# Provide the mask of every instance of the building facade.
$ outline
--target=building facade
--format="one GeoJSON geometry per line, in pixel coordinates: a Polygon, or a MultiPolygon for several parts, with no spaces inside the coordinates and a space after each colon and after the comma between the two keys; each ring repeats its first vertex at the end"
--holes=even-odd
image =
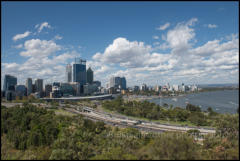
{"type": "Polygon", "coordinates": [[[78,59],[75,58],[75,63],[73,64],[72,79],[73,77],[72,81],[75,82],[77,82],[81,84],[81,85],[85,85],[87,80],[86,69],[86,60],[78,59]]]}
{"type": "Polygon", "coordinates": [[[126,89],[126,81],[125,77],[111,77],[110,80],[109,86],[110,85],[109,87],[111,88],[111,87],[123,89],[126,89]]]}
{"type": "Polygon", "coordinates": [[[68,83],[61,83],[60,90],[61,91],[63,96],[71,96],[69,95],[73,96],[75,94],[74,89],[75,88],[71,87],[73,86],[68,83]]]}
{"type": "Polygon", "coordinates": [[[147,89],[147,85],[146,84],[142,84],[140,87],[141,92],[142,91],[146,91],[147,89]]]}
{"type": "Polygon", "coordinates": [[[72,66],[69,64],[67,64],[66,69],[66,82],[72,82],[72,66]]]}
{"type": "Polygon", "coordinates": [[[35,82],[36,88],[36,92],[43,92],[43,79],[36,79],[35,82]]]}
{"type": "Polygon", "coordinates": [[[87,83],[92,84],[93,82],[93,72],[91,68],[89,67],[87,71],[87,83]]]}
{"type": "Polygon", "coordinates": [[[27,87],[26,89],[25,85],[17,85],[15,86],[16,96],[20,96],[20,97],[28,95],[27,94],[27,87]]]}
{"type": "Polygon", "coordinates": [[[96,84],[87,84],[85,85],[84,86],[84,94],[86,95],[90,95],[99,90],[98,89],[98,88],[96,84]]]}
{"type": "Polygon", "coordinates": [[[76,82],[70,82],[69,84],[73,87],[74,91],[74,96],[80,96],[80,83],[76,82]]]}
{"type": "Polygon", "coordinates": [[[119,84],[121,84],[121,88],[125,90],[126,90],[126,81],[125,77],[121,77],[123,78],[119,78],[121,79],[121,83],[119,84]]]}
{"type": "Polygon", "coordinates": [[[50,92],[52,92],[52,85],[50,84],[46,84],[45,87],[45,95],[46,97],[50,97],[50,92]]]}
{"type": "Polygon", "coordinates": [[[32,92],[32,78],[27,78],[26,83],[27,92],[27,96],[29,96],[32,92]]]}
{"type": "Polygon", "coordinates": [[[94,82],[92,83],[97,85],[97,87],[101,87],[101,82],[99,81],[92,81],[94,82]]]}
{"type": "Polygon", "coordinates": [[[17,85],[17,78],[13,76],[7,74],[6,76],[5,74],[4,81],[3,90],[5,91],[9,90],[9,87],[13,86],[15,89],[15,85],[17,85]]]}

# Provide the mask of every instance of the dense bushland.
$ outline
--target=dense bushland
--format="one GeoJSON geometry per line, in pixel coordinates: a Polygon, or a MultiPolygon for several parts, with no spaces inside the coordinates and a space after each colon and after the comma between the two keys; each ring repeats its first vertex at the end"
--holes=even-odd
{"type": "Polygon", "coordinates": [[[187,133],[171,133],[167,132],[158,135],[153,133],[145,134],[135,129],[128,128],[122,129],[105,125],[103,122],[95,122],[85,119],[81,116],[68,116],[56,115],[52,112],[29,104],[25,104],[22,108],[18,106],[10,108],[1,107],[1,159],[88,159],[175,159],[239,159],[238,131],[239,129],[238,115],[226,115],[216,124],[217,132],[215,136],[207,136],[203,142],[196,142],[192,136],[187,133]]]}

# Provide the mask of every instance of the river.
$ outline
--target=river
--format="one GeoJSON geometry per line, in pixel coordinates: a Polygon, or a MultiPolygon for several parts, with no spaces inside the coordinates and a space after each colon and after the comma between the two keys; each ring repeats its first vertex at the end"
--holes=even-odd
{"type": "Polygon", "coordinates": [[[169,105],[173,105],[173,107],[180,107],[185,108],[188,103],[195,105],[198,105],[203,111],[210,107],[215,111],[219,113],[230,113],[232,114],[237,112],[237,108],[239,107],[239,90],[223,90],[221,91],[214,91],[195,93],[191,94],[187,94],[183,96],[170,97],[164,98],[158,99],[160,98],[155,98],[148,100],[148,101],[163,105],[165,103],[169,105]]]}

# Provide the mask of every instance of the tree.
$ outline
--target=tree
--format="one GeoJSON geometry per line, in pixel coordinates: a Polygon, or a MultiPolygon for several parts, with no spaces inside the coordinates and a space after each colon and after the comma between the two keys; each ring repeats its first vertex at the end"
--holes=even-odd
{"type": "Polygon", "coordinates": [[[201,108],[197,106],[195,106],[191,104],[187,104],[186,109],[187,110],[191,111],[192,112],[201,112],[201,108]]]}

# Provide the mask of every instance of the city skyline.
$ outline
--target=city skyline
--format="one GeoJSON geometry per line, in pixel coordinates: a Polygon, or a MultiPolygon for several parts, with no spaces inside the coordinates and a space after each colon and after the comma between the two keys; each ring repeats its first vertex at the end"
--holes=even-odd
{"type": "Polygon", "coordinates": [[[94,72],[94,80],[101,80],[103,87],[109,81],[110,77],[115,76],[126,77],[129,86],[140,85],[143,83],[154,85],[160,85],[168,83],[173,84],[179,84],[183,83],[190,84],[238,83],[239,69],[238,2],[174,2],[174,6],[172,2],[106,2],[102,3],[80,2],[2,2],[2,46],[1,57],[2,61],[1,65],[2,73],[1,78],[3,83],[5,73],[17,76],[19,84],[25,84],[26,78],[39,78],[44,80],[44,84],[56,81],[61,82],[65,82],[66,65],[73,62],[75,57],[80,57],[87,60],[87,70],[89,66],[94,72]],[[53,9],[56,14],[49,14],[53,9]],[[204,10],[204,14],[200,11],[204,10]],[[62,12],[64,10],[69,12],[62,12]]]}

